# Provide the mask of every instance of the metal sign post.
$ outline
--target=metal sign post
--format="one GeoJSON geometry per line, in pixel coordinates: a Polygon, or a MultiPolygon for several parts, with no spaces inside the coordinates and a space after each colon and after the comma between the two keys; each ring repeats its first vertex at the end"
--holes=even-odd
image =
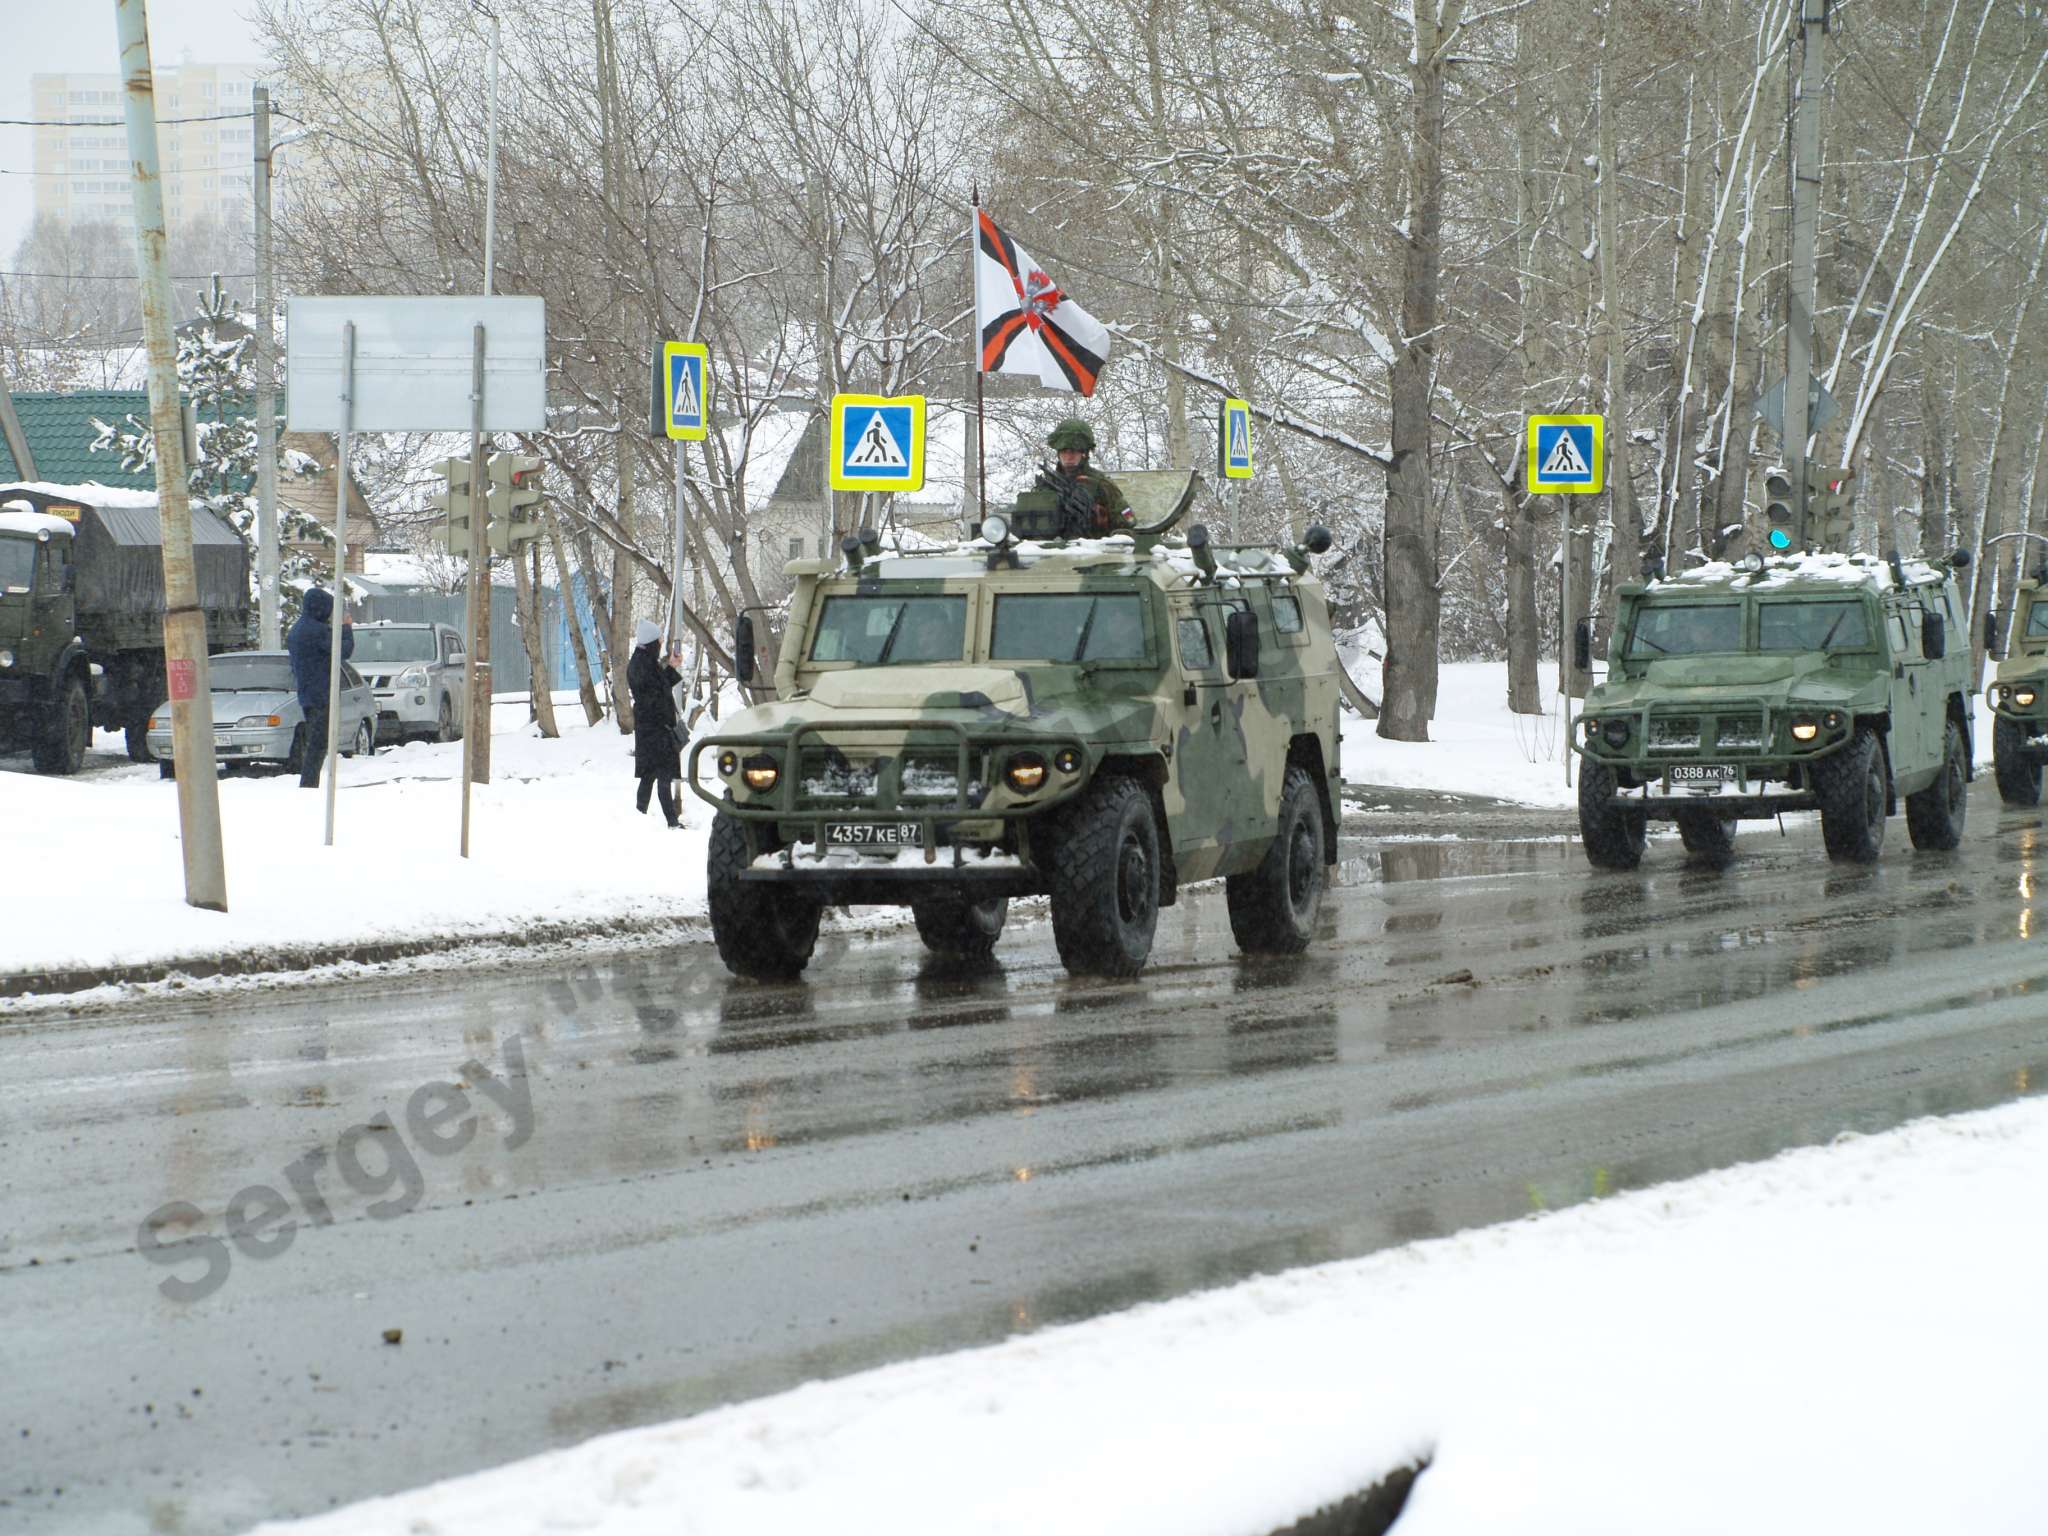
{"type": "MultiPolygon", "coordinates": [[[[1526,486],[1529,494],[1596,495],[1604,489],[1605,461],[1604,416],[1597,414],[1532,415],[1525,420],[1526,486]]],[[[1573,501],[1563,501],[1560,577],[1559,680],[1561,732],[1561,757],[1567,788],[1571,783],[1571,682],[1577,671],[1573,651],[1576,635],[1572,612],[1571,579],[1573,556],[1573,501]]]]}
{"type": "MultiPolygon", "coordinates": [[[[323,748],[325,756],[325,847],[334,845],[339,730],[342,635],[346,612],[345,574],[351,402],[353,387],[354,324],[344,323],[341,354],[342,364],[337,460],[337,504],[335,524],[335,570],[333,588],[334,605],[330,617],[327,738],[323,748]]],[[[311,742],[304,742],[300,752],[311,749],[311,742]]]]}
{"type": "Polygon", "coordinates": [[[465,721],[461,772],[461,856],[467,858],[470,852],[471,784],[488,781],[488,759],[479,754],[479,742],[487,742],[490,723],[489,667],[481,654],[489,633],[489,568],[485,545],[489,505],[489,488],[483,465],[482,440],[486,330],[480,322],[473,329],[471,445],[470,453],[472,490],[467,559],[467,580],[470,596],[465,672],[465,721]]]}

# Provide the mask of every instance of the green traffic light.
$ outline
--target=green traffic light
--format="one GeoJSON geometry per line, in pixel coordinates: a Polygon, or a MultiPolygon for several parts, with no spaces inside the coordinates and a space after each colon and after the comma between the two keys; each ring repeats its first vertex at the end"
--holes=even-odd
{"type": "Polygon", "coordinates": [[[1792,541],[1789,532],[1781,528],[1775,528],[1770,531],[1768,536],[1769,542],[1773,548],[1781,551],[1789,548],[1792,541]]]}

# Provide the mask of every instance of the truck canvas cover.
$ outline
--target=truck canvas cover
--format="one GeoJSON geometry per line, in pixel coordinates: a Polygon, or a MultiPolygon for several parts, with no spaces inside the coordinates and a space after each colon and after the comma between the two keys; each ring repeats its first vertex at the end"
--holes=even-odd
{"type": "MultiPolygon", "coordinates": [[[[160,515],[154,494],[92,485],[68,486],[35,483],[0,486],[0,501],[25,501],[36,511],[63,517],[75,524],[76,601],[81,615],[161,618],[165,608],[160,515]]],[[[217,514],[194,505],[190,514],[200,607],[212,611],[246,611],[248,552],[238,533],[217,514]]]]}

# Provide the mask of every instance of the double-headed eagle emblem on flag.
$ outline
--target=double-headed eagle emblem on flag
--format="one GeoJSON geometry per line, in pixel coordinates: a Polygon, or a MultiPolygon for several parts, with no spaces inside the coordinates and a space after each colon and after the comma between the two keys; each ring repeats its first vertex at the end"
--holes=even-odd
{"type": "Polygon", "coordinates": [[[1036,377],[1046,386],[1091,396],[1108,352],[1109,332],[1069,297],[1014,241],[1000,230],[984,210],[977,208],[976,315],[980,333],[979,366],[982,372],[1023,374],[1036,377]]]}

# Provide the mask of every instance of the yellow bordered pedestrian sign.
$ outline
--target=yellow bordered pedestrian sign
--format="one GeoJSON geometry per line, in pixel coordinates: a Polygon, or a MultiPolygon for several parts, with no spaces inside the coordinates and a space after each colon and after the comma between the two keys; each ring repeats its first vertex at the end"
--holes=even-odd
{"type": "Polygon", "coordinates": [[[700,343],[664,341],[657,367],[658,436],[680,441],[698,441],[708,437],[711,378],[708,346],[700,343]]]}
{"type": "Polygon", "coordinates": [[[1527,490],[1532,494],[1575,493],[1599,493],[1604,487],[1604,417],[1596,414],[1533,415],[1527,419],[1527,490]]]}
{"type": "Polygon", "coordinates": [[[926,424],[926,399],[922,396],[886,397],[841,393],[832,398],[830,413],[830,485],[837,491],[918,491],[924,484],[926,424]]]}
{"type": "Polygon", "coordinates": [[[1254,474],[1250,407],[1247,401],[1227,397],[1222,401],[1219,422],[1219,459],[1222,476],[1227,479],[1251,479],[1254,474]]]}

